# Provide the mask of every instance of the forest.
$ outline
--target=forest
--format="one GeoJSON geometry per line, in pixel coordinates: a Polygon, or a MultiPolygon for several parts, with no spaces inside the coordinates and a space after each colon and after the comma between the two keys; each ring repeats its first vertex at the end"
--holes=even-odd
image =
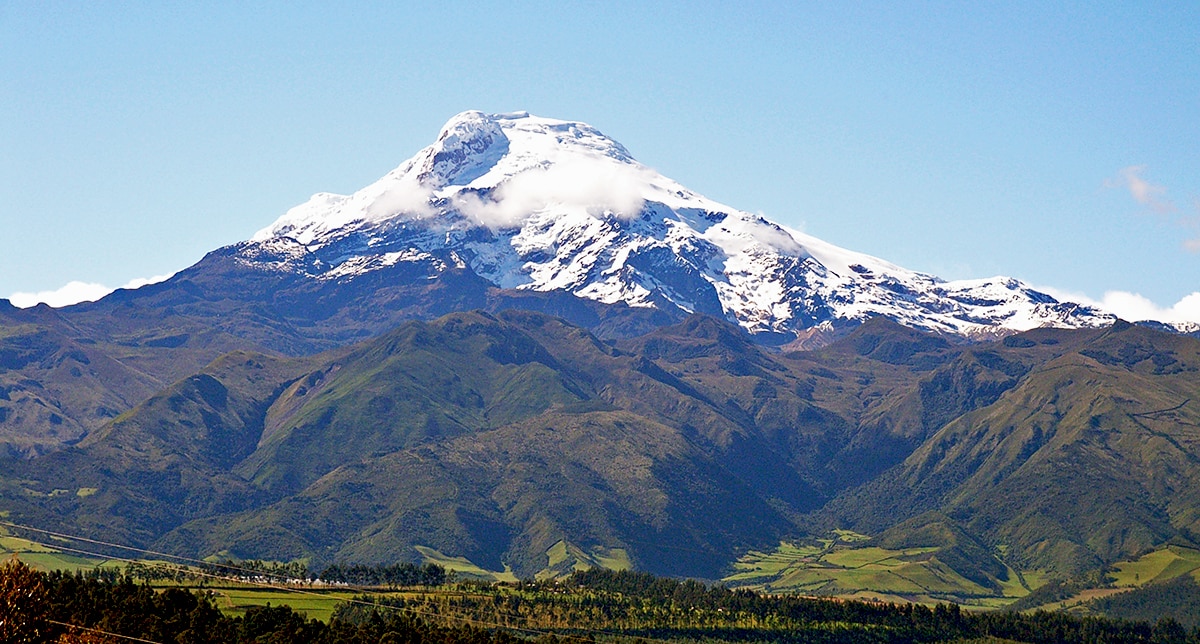
{"type": "Polygon", "coordinates": [[[504,644],[524,642],[659,642],[670,641],[820,643],[990,642],[1063,643],[1200,643],[1200,629],[1190,631],[1170,618],[1153,623],[1035,611],[970,613],[952,604],[929,606],[768,595],[626,571],[593,570],[576,572],[560,580],[524,580],[515,584],[489,584],[441,579],[432,568],[424,571],[438,585],[423,585],[420,577],[400,592],[367,592],[339,606],[328,623],[313,619],[285,605],[253,607],[240,615],[226,615],[203,589],[176,586],[156,587],[126,575],[40,572],[13,558],[0,567],[0,641],[15,644],[57,642],[140,642],[190,644],[313,643],[504,644]]]}

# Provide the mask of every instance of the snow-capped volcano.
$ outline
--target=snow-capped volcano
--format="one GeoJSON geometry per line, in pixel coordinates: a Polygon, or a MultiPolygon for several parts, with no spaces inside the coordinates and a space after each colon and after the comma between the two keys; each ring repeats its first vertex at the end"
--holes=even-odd
{"type": "Polygon", "coordinates": [[[352,280],[401,262],[426,263],[432,273],[451,264],[468,269],[501,288],[568,292],[582,298],[641,307],[676,308],[726,317],[750,331],[785,341],[815,327],[830,327],[883,315],[915,328],[966,336],[1013,332],[1041,326],[1089,327],[1111,324],[1116,317],[1086,306],[1058,301],[1009,277],[949,282],[841,248],[757,216],[711,201],[634,160],[623,146],[587,124],[536,117],[526,113],[488,114],[471,111],[452,117],[431,145],[376,182],[351,195],[318,194],[261,231],[239,249],[239,262],[262,269],[302,273],[318,280],[352,280]]]}

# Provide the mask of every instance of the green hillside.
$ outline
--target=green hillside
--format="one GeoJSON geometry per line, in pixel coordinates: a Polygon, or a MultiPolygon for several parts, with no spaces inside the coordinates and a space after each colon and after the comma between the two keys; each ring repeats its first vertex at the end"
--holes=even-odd
{"type": "Polygon", "coordinates": [[[1200,345],[1193,339],[1123,325],[1099,335],[1077,349],[1039,365],[993,403],[949,422],[894,470],[861,489],[850,492],[826,509],[849,525],[877,528],[926,510],[937,509],[989,543],[1009,547],[1009,562],[1018,567],[1045,569],[1069,576],[1141,553],[1174,538],[1189,541],[1200,517],[1200,380],[1200,345]]]}
{"type": "MultiPolygon", "coordinates": [[[[872,320],[823,350],[780,354],[754,344],[736,326],[700,315],[632,337],[604,339],[563,319],[528,311],[472,312],[405,323],[371,340],[301,358],[239,349],[193,369],[81,437],[77,444],[29,460],[14,460],[0,479],[0,509],[19,521],[202,558],[216,554],[285,561],[387,563],[399,561],[451,563],[478,578],[555,577],[598,566],[715,579],[772,591],[930,602],[948,599],[985,607],[1038,600],[1070,580],[1136,559],[1169,543],[1188,548],[1200,517],[1200,406],[1200,340],[1127,325],[1088,331],[1039,329],[991,343],[958,345],[881,320],[872,320]],[[865,541],[827,535],[838,528],[871,536],[865,541]]],[[[5,331],[14,339],[32,331],[24,327],[5,331]]]]}

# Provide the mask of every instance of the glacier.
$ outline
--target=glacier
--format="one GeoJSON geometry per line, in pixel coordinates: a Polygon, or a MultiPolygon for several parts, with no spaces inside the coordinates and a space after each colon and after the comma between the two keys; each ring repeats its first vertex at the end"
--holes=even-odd
{"type": "Polygon", "coordinates": [[[705,198],[635,160],[626,148],[588,124],[540,117],[523,112],[492,114],[470,110],[452,117],[433,143],[372,184],[351,195],[317,194],[258,232],[239,249],[239,259],[247,268],[298,273],[322,280],[352,280],[398,262],[428,262],[434,274],[449,263],[468,268],[499,288],[565,292],[594,301],[704,313],[726,318],[768,343],[782,344],[854,326],[871,317],[882,315],[912,328],[971,339],[993,337],[1044,326],[1101,327],[1117,321],[1113,314],[1083,304],[1061,301],[1011,277],[948,281],[836,246],[764,218],[705,198]]]}

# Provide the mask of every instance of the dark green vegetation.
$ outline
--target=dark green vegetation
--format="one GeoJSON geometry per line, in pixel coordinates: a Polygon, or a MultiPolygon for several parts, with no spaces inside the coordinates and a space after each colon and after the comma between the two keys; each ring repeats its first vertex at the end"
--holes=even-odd
{"type": "Polygon", "coordinates": [[[510,308],[542,311],[571,320],[606,338],[639,334],[679,318],[654,310],[605,305],[567,295],[500,290],[468,270],[456,268],[454,257],[431,256],[428,262],[401,262],[358,280],[318,280],[277,268],[314,259],[281,241],[273,247],[255,246],[257,265],[238,258],[247,243],[219,249],[167,281],[134,290],[120,290],[99,301],[56,310],[44,305],[20,310],[0,298],[0,455],[30,457],[74,444],[160,390],[192,374],[226,352],[241,350],[293,356],[308,355],[379,335],[410,319],[428,319],[452,312],[478,308],[495,311],[510,308]]]}
{"type": "Polygon", "coordinates": [[[253,607],[234,617],[220,612],[209,594],[176,587],[157,590],[127,579],[34,572],[16,561],[0,566],[0,637],[7,642],[120,642],[116,635],[160,642],[216,643],[287,642],[295,643],[460,642],[464,643],[681,641],[871,643],[945,642],[1092,643],[1200,643],[1200,631],[1190,631],[1169,618],[1155,623],[1074,617],[1059,613],[967,613],[948,603],[930,607],[784,597],[774,598],[628,572],[592,571],[574,574],[560,582],[526,582],[510,586],[461,584],[447,587],[412,587],[401,593],[365,593],[335,608],[328,623],[311,619],[285,605],[253,607]]]}
{"type": "Polygon", "coordinates": [[[350,288],[269,271],[248,272],[220,250],[165,284],[66,309],[0,310],[0,436],[11,455],[0,470],[0,509],[11,521],[189,556],[307,562],[317,570],[331,563],[435,562],[482,578],[557,577],[596,566],[732,581],[775,591],[840,594],[997,606],[1034,592],[1044,583],[1112,585],[1101,572],[1165,547],[1196,548],[1200,523],[1200,340],[1124,324],[1100,330],[1036,330],[995,341],[961,346],[877,318],[819,350],[782,353],[756,344],[737,327],[703,315],[682,319],[555,296],[498,291],[449,268],[434,279],[401,262],[376,285],[350,288]],[[870,539],[821,545],[837,529],[857,531],[870,539]]]}
{"type": "Polygon", "coordinates": [[[1200,628],[1200,587],[1195,578],[1189,575],[1184,575],[1168,581],[1149,585],[1138,589],[1095,600],[1086,605],[1089,612],[1119,618],[1133,620],[1156,620],[1168,617],[1177,621],[1187,628],[1200,628]]]}
{"type": "Polygon", "coordinates": [[[520,574],[532,574],[549,566],[549,552],[563,541],[572,557],[613,558],[623,551],[638,565],[668,573],[717,575],[736,549],[795,530],[791,515],[817,506],[812,493],[823,481],[802,475],[793,460],[827,461],[833,454],[820,431],[807,436],[788,431],[803,414],[826,415],[795,392],[805,390],[801,380],[721,323],[703,317],[640,339],[655,351],[708,352],[694,360],[741,362],[748,369],[770,368],[783,391],[770,398],[754,394],[759,375],[691,385],[647,358],[636,342],[617,349],[558,319],[515,311],[494,317],[480,313],[453,314],[434,323],[413,322],[363,345],[314,358],[287,360],[243,353],[228,354],[117,419],[77,446],[22,463],[12,511],[44,525],[84,519],[110,526],[110,539],[203,556],[226,550],[240,557],[379,563],[416,558],[421,545],[498,571],[507,564],[520,574]],[[772,469],[739,476],[751,463],[772,469]],[[75,492],[84,488],[99,490],[85,497],[75,492]]]}
{"type": "MultiPolygon", "coordinates": [[[[1200,519],[1200,346],[1192,339],[1158,333],[1130,325],[1118,325],[1038,364],[1025,363],[1020,352],[994,353],[992,368],[1014,373],[1014,384],[992,404],[969,412],[945,424],[898,467],[825,508],[824,512],[868,531],[883,529],[901,519],[930,511],[940,512],[971,532],[1008,547],[1014,566],[1077,573],[1145,552],[1172,539],[1194,544],[1200,519]]],[[[1077,342],[1087,336],[1041,335],[1048,340],[1077,342]]],[[[1039,339],[1028,333],[1015,339],[1039,339]]]]}
{"type": "Polygon", "coordinates": [[[378,612],[359,622],[341,619],[328,624],[309,618],[287,606],[255,606],[236,618],[224,615],[215,605],[209,595],[172,587],[159,592],[146,585],[138,585],[128,579],[112,580],[59,573],[38,573],[11,561],[0,568],[0,641],[13,644],[63,642],[103,643],[128,641],[129,636],[152,642],[176,642],[192,644],[244,644],[271,642],[349,644],[388,642],[503,644],[523,641],[503,631],[490,631],[461,625],[449,627],[437,626],[397,611],[378,612]]]}

